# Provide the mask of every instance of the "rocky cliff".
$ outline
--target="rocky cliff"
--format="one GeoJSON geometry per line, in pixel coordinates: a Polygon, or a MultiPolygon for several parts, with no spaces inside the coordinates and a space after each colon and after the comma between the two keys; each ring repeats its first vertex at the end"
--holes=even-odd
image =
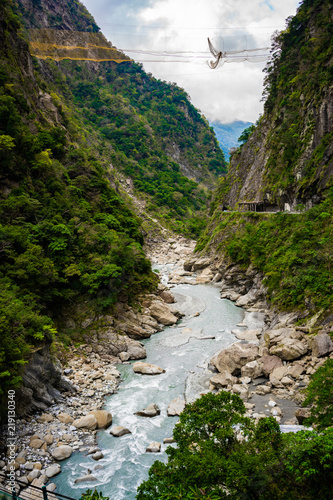
{"type": "Polygon", "coordinates": [[[247,142],[232,155],[227,187],[221,197],[224,205],[234,208],[239,203],[252,201],[265,202],[268,209],[295,209],[299,204],[309,208],[321,200],[332,182],[333,166],[333,119],[332,58],[333,54],[332,37],[332,25],[333,15],[332,4],[327,0],[303,1],[295,17],[288,19],[286,29],[275,36],[270,61],[266,69],[264,97],[265,101],[264,114],[247,142]]]}

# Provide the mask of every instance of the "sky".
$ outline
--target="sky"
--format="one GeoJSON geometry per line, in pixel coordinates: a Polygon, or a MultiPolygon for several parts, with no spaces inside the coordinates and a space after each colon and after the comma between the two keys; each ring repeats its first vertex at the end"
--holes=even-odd
{"type": "Polygon", "coordinates": [[[90,0],[81,0],[92,15],[106,37],[114,45],[135,60],[142,63],[145,70],[155,77],[168,82],[175,82],[187,92],[192,102],[208,120],[229,123],[235,120],[255,122],[263,111],[262,94],[265,62],[269,53],[272,33],[285,29],[287,17],[294,15],[300,2],[296,0],[90,0]],[[208,62],[215,59],[209,51],[207,37],[218,51],[226,52],[225,62],[214,69],[209,68],[208,62]],[[252,49],[264,49],[256,52],[252,49]]]}

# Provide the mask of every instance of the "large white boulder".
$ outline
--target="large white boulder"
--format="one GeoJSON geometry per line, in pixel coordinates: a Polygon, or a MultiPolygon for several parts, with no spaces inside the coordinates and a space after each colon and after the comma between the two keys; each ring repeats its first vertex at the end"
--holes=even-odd
{"type": "Polygon", "coordinates": [[[165,373],[165,370],[158,366],[153,364],[142,362],[141,363],[140,361],[133,364],[133,370],[135,373],[139,373],[149,375],[156,375],[160,374],[165,373]]]}

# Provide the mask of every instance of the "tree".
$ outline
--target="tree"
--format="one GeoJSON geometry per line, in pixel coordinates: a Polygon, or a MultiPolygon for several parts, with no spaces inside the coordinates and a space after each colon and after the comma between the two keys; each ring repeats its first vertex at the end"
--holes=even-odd
{"type": "Polygon", "coordinates": [[[201,499],[256,500],[329,499],[331,485],[333,478],[333,429],[329,429],[319,435],[315,432],[303,431],[299,433],[282,434],[278,424],[273,417],[263,418],[256,424],[246,417],[244,404],[238,395],[233,395],[228,392],[221,392],[216,395],[211,393],[205,395],[193,403],[186,406],[173,432],[178,448],[167,448],[168,463],[155,462],[149,472],[149,479],[139,486],[136,499],[141,500],[197,500],[201,499]]]}
{"type": "Polygon", "coordinates": [[[312,405],[311,412],[311,416],[305,421],[309,424],[314,424],[318,430],[322,430],[329,426],[333,426],[333,393],[332,389],[333,385],[333,359],[327,359],[324,365],[319,368],[314,374],[310,383],[306,390],[307,396],[304,402],[305,406],[312,405]]]}

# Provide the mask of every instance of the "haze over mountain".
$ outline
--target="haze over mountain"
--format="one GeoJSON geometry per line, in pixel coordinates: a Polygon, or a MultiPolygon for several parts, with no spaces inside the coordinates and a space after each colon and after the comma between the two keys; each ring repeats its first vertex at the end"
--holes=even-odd
{"type": "Polygon", "coordinates": [[[229,160],[229,152],[230,148],[238,147],[240,145],[238,140],[243,131],[251,125],[252,125],[252,122],[247,122],[236,120],[230,123],[221,123],[217,121],[210,122],[210,126],[213,127],[216,136],[220,146],[224,153],[224,155],[227,161],[229,160]]]}

